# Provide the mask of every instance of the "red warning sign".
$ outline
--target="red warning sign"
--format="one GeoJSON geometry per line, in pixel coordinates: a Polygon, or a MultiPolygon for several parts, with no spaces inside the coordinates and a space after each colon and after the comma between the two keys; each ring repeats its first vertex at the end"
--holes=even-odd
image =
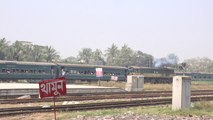
{"type": "Polygon", "coordinates": [[[52,97],[57,96],[66,95],[66,82],[64,77],[62,77],[54,79],[46,80],[39,82],[39,88],[40,96],[41,98],[48,97],[52,97]]]}

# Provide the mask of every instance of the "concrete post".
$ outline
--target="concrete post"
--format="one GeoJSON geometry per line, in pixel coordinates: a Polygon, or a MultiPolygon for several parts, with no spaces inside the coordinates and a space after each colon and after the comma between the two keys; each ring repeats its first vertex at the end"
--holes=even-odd
{"type": "Polygon", "coordinates": [[[128,75],[127,77],[127,81],[126,85],[125,90],[130,92],[133,91],[143,91],[144,81],[144,76],[142,75],[128,75]]]}
{"type": "Polygon", "coordinates": [[[189,108],[191,104],[191,77],[187,76],[174,76],[173,78],[172,95],[172,110],[178,110],[184,108],[189,108]]]}

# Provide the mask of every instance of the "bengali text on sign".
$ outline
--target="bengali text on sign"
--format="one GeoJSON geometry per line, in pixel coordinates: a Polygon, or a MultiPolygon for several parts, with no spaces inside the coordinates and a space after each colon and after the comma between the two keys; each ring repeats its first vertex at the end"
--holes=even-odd
{"type": "Polygon", "coordinates": [[[54,79],[46,80],[39,82],[39,88],[40,96],[41,98],[48,97],[53,97],[57,96],[66,95],[66,82],[64,77],[62,77],[54,79]]]}

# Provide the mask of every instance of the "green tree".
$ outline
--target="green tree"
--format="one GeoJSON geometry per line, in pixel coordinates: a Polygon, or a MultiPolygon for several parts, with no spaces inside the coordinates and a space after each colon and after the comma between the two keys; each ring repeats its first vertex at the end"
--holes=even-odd
{"type": "Polygon", "coordinates": [[[79,52],[78,57],[78,61],[79,59],[80,63],[86,64],[90,64],[93,53],[92,54],[92,49],[88,48],[84,48],[79,52]]]}
{"type": "Polygon", "coordinates": [[[96,49],[93,53],[93,64],[99,65],[103,65],[104,64],[104,60],[102,52],[100,49],[96,49]]]}
{"type": "Polygon", "coordinates": [[[0,40],[0,60],[5,60],[6,58],[6,54],[9,46],[9,42],[5,40],[7,39],[3,38],[1,39],[0,40]]]}
{"type": "Polygon", "coordinates": [[[192,59],[188,59],[184,61],[186,64],[186,71],[189,72],[202,72],[213,73],[213,61],[211,59],[207,58],[190,58],[192,59]]]}
{"type": "Polygon", "coordinates": [[[44,54],[46,54],[44,56],[46,57],[44,57],[46,61],[47,62],[58,61],[60,57],[54,48],[50,46],[46,46],[44,52],[45,50],[44,54]]]}
{"type": "Polygon", "coordinates": [[[62,60],[60,61],[66,63],[75,64],[79,63],[77,58],[72,56],[69,57],[62,60]]]}
{"type": "Polygon", "coordinates": [[[141,51],[138,51],[134,52],[134,54],[132,58],[132,64],[130,65],[136,66],[151,67],[153,66],[153,56],[142,52],[141,51]]]}
{"type": "Polygon", "coordinates": [[[32,50],[32,58],[33,56],[32,61],[36,62],[40,62],[45,61],[45,53],[46,47],[44,46],[37,45],[33,45],[32,50]]]}
{"type": "Polygon", "coordinates": [[[33,50],[33,46],[30,42],[30,44],[24,44],[23,47],[23,60],[26,61],[34,61],[33,50]]]}
{"type": "Polygon", "coordinates": [[[115,63],[119,66],[127,66],[131,65],[132,58],[133,56],[133,52],[134,54],[133,50],[126,45],[124,45],[121,49],[117,58],[117,62],[116,60],[117,63],[115,63]]]}
{"type": "Polygon", "coordinates": [[[106,59],[106,64],[109,65],[116,65],[117,61],[116,62],[116,57],[118,57],[119,52],[118,47],[114,44],[112,44],[112,46],[106,50],[106,55],[105,53],[106,59]]]}
{"type": "Polygon", "coordinates": [[[13,60],[19,61],[23,61],[24,59],[24,48],[23,44],[19,41],[15,41],[17,42],[13,43],[10,49],[11,55],[13,60]]]}

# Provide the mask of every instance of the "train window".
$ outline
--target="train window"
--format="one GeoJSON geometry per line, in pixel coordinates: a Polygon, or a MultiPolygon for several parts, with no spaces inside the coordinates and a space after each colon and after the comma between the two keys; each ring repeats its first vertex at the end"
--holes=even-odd
{"type": "Polygon", "coordinates": [[[209,79],[211,79],[211,76],[209,76],[209,79]]]}
{"type": "Polygon", "coordinates": [[[2,69],[2,73],[5,73],[6,71],[6,69],[2,69]]]}
{"type": "Polygon", "coordinates": [[[71,75],[72,74],[76,74],[76,71],[74,70],[70,70],[71,75]]]}
{"type": "Polygon", "coordinates": [[[33,73],[33,70],[29,70],[29,73],[33,73]]]}
{"type": "Polygon", "coordinates": [[[21,73],[24,73],[25,71],[26,70],[21,70],[21,73]]]}
{"type": "Polygon", "coordinates": [[[120,72],[115,73],[118,75],[120,75],[120,72]]]}
{"type": "Polygon", "coordinates": [[[73,74],[77,74],[77,71],[75,70],[70,70],[70,73],[73,74]]]}
{"type": "Polygon", "coordinates": [[[11,73],[11,71],[9,70],[7,70],[7,73],[11,73]]]}
{"type": "Polygon", "coordinates": [[[74,71],[75,74],[79,74],[79,71],[75,70],[74,71]]]}
{"type": "Polygon", "coordinates": [[[2,69],[2,73],[10,73],[10,70],[6,69],[2,69]]]}
{"type": "Polygon", "coordinates": [[[83,71],[79,71],[80,75],[81,74],[85,73],[83,71]]]}

